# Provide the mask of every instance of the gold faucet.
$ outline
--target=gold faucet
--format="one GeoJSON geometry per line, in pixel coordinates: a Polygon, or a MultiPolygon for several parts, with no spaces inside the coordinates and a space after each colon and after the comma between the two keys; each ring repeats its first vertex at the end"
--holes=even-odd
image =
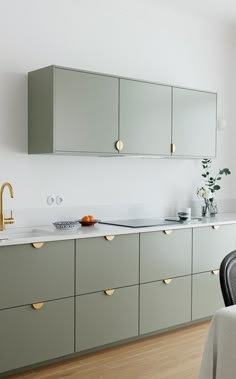
{"type": "Polygon", "coordinates": [[[1,186],[0,191],[0,231],[2,231],[5,229],[5,225],[8,224],[12,224],[14,223],[14,219],[11,210],[11,215],[9,218],[5,218],[3,208],[3,193],[5,188],[8,187],[11,198],[15,197],[14,196],[13,193],[13,189],[10,183],[6,182],[1,186]]]}

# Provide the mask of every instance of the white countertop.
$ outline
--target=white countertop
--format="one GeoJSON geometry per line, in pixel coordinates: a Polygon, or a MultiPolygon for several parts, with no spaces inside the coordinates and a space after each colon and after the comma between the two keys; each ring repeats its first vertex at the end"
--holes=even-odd
{"type": "Polygon", "coordinates": [[[155,231],[193,228],[216,225],[224,225],[236,223],[236,213],[229,213],[225,214],[220,214],[211,218],[205,217],[200,221],[195,220],[184,222],[173,222],[173,224],[158,226],[136,228],[124,227],[101,224],[96,224],[92,226],[82,227],[84,226],[79,226],[77,230],[71,231],[61,231],[57,230],[52,226],[42,226],[31,228],[10,228],[0,233],[0,246],[14,245],[38,242],[57,241],[62,240],[86,238],[90,238],[109,235],[114,235],[129,234],[151,232],[155,231]]]}

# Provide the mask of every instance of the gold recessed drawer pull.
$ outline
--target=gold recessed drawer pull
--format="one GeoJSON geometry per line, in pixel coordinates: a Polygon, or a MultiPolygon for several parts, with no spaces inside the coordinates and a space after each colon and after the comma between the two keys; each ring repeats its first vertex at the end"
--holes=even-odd
{"type": "Polygon", "coordinates": [[[213,270],[210,272],[214,275],[218,275],[219,273],[219,269],[215,269],[217,270],[213,270]]]}
{"type": "Polygon", "coordinates": [[[169,278],[170,279],[165,279],[164,278],[163,283],[168,284],[170,284],[171,283],[173,279],[169,278]]]}
{"type": "Polygon", "coordinates": [[[167,235],[168,235],[172,234],[173,230],[164,230],[163,233],[167,235]]]}
{"type": "Polygon", "coordinates": [[[115,145],[115,146],[118,151],[122,151],[124,147],[124,145],[123,141],[119,140],[118,140],[115,145]]]}
{"type": "Polygon", "coordinates": [[[105,239],[108,241],[112,241],[115,237],[114,235],[107,235],[106,237],[105,235],[105,239]]]}
{"type": "Polygon", "coordinates": [[[173,143],[171,143],[171,153],[175,153],[176,147],[177,146],[173,143]]]}
{"type": "Polygon", "coordinates": [[[36,303],[32,304],[32,306],[35,310],[39,310],[44,306],[44,302],[39,302],[41,303],[36,303]]]}
{"type": "Polygon", "coordinates": [[[33,247],[38,249],[42,247],[43,247],[44,243],[42,242],[35,242],[37,243],[32,243],[32,245],[33,247]]]}
{"type": "Polygon", "coordinates": [[[108,296],[114,295],[112,294],[116,291],[114,289],[110,289],[108,290],[104,290],[104,293],[108,296]]]}
{"type": "Polygon", "coordinates": [[[213,225],[212,228],[216,230],[220,228],[220,225],[213,225]]]}

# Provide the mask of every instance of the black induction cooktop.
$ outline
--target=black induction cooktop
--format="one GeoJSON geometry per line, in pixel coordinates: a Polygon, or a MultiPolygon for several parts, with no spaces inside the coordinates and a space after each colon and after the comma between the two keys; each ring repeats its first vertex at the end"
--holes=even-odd
{"type": "Polygon", "coordinates": [[[135,228],[148,227],[155,226],[170,225],[172,224],[173,226],[173,221],[167,221],[163,219],[144,218],[140,219],[142,218],[138,219],[132,219],[120,220],[104,221],[100,221],[101,224],[106,224],[119,226],[135,228]]]}

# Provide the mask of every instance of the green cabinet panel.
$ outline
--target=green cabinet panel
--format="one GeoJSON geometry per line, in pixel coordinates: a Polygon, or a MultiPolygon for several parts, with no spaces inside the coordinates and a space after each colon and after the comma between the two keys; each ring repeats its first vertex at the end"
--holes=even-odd
{"type": "Polygon", "coordinates": [[[157,232],[140,233],[140,281],[141,283],[159,280],[160,279],[169,278],[179,276],[187,275],[191,274],[191,269],[192,229],[182,229],[180,230],[174,230],[169,234],[165,234],[163,231],[157,232]]]}
{"type": "Polygon", "coordinates": [[[55,69],[55,137],[56,143],[54,148],[58,151],[70,151],[108,153],[116,153],[115,144],[118,138],[118,79],[106,76],[98,75],[63,69],[55,69]]]}
{"type": "Polygon", "coordinates": [[[116,235],[112,241],[108,241],[105,237],[101,237],[85,239],[80,239],[76,241],[76,293],[80,294],[98,291],[111,288],[123,287],[129,285],[138,284],[139,278],[139,234],[132,234],[128,235],[116,235]]]}
{"type": "Polygon", "coordinates": [[[179,88],[161,84],[142,81],[57,66],[50,66],[28,73],[28,154],[63,153],[90,155],[109,155],[116,156],[120,153],[130,155],[154,155],[171,156],[171,142],[175,144],[176,150],[172,155],[187,157],[211,157],[216,155],[216,132],[217,94],[209,92],[179,88]],[[116,143],[119,138],[123,143],[123,149],[118,152],[116,148],[116,143]]]}
{"type": "Polygon", "coordinates": [[[219,228],[215,229],[211,226],[207,227],[195,228],[193,230],[193,273],[207,271],[219,268],[222,260],[228,253],[235,249],[236,227],[234,223],[230,225],[220,225],[219,228]]]}
{"type": "Polygon", "coordinates": [[[205,92],[179,88],[173,88],[173,118],[172,141],[175,145],[176,149],[174,154],[175,156],[210,157],[216,157],[216,129],[217,109],[216,105],[217,101],[217,97],[216,93],[205,92]]]}
{"type": "Polygon", "coordinates": [[[117,153],[115,146],[118,136],[118,78],[108,76],[51,66],[46,68],[29,73],[28,79],[29,101],[28,121],[29,129],[29,153],[53,153],[60,152],[95,153],[117,153]]]}
{"type": "Polygon", "coordinates": [[[138,286],[130,286],[132,287],[121,288],[115,291],[112,295],[108,296],[103,292],[95,293],[87,295],[81,295],[76,297],[76,351],[80,351],[100,346],[124,339],[130,338],[138,335],[138,286]]]}
{"type": "Polygon", "coordinates": [[[149,333],[183,323],[191,321],[191,276],[185,276],[187,277],[174,278],[168,285],[161,281],[144,284],[140,285],[140,333],[142,334],[149,333]]]}
{"type": "Polygon", "coordinates": [[[123,140],[124,146],[122,153],[135,154],[153,154],[170,155],[171,131],[171,87],[137,81],[120,79],[120,130],[119,139],[123,140]]]}
{"type": "Polygon", "coordinates": [[[59,298],[73,296],[74,294],[74,240],[65,241],[47,242],[39,249],[35,248],[30,244],[0,247],[0,309],[11,307],[59,298]]]}
{"type": "Polygon", "coordinates": [[[51,359],[70,354],[74,352],[74,298],[69,298],[65,299],[46,302],[41,310],[35,310],[29,305],[21,307],[13,308],[0,311],[0,372],[4,372],[51,359]]]}
{"type": "Polygon", "coordinates": [[[215,275],[211,272],[204,272],[206,273],[197,274],[193,275],[192,284],[192,320],[194,320],[211,316],[220,308],[224,307],[224,303],[222,295],[220,286],[219,275],[215,274],[215,275]]]}

